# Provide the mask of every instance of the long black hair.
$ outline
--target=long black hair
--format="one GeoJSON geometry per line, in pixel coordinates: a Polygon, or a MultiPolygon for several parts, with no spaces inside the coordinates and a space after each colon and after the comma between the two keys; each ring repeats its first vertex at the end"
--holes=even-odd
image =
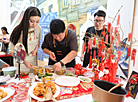
{"type": "Polygon", "coordinates": [[[19,25],[15,27],[11,34],[10,39],[11,42],[15,45],[16,45],[20,37],[21,33],[21,31],[23,31],[23,35],[22,40],[24,42],[22,42],[25,47],[27,53],[28,53],[27,40],[28,36],[29,22],[30,16],[37,16],[41,17],[41,14],[38,8],[34,7],[28,7],[24,13],[23,19],[22,20],[19,25]]]}
{"type": "Polygon", "coordinates": [[[1,29],[5,30],[6,34],[9,34],[6,27],[1,27],[1,29]]]}

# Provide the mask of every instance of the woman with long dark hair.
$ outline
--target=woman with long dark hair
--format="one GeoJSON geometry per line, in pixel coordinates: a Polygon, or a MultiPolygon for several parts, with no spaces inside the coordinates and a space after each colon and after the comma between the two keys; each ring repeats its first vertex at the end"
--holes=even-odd
{"type": "Polygon", "coordinates": [[[10,36],[8,32],[6,27],[3,27],[1,28],[2,34],[0,38],[0,39],[2,43],[2,47],[1,51],[8,53],[7,52],[8,47],[10,40],[9,41],[10,37],[10,36]]]}
{"type": "MultiPolygon", "coordinates": [[[[24,62],[23,63],[25,64],[21,64],[21,67],[26,67],[30,69],[32,69],[36,64],[36,56],[38,48],[39,48],[40,40],[42,29],[38,24],[41,16],[41,14],[38,8],[34,7],[28,7],[24,13],[23,19],[22,20],[19,25],[16,26],[11,34],[10,41],[11,41],[10,48],[10,54],[13,55],[14,53],[14,46],[18,43],[22,43],[24,45],[26,52],[26,58],[24,62]]],[[[16,64],[18,63],[15,63],[15,66],[17,66],[16,64]]]]}

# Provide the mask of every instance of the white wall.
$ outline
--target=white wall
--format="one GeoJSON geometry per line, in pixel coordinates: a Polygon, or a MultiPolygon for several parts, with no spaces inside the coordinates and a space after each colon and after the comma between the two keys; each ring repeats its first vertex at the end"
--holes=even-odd
{"type": "MultiPolygon", "coordinates": [[[[8,30],[9,34],[10,33],[9,28],[10,30],[10,1],[12,0],[0,0],[0,28],[4,26],[6,26],[8,30]]],[[[2,33],[0,29],[0,35],[2,33]]]]}
{"type": "MultiPolygon", "coordinates": [[[[134,1],[136,0],[107,0],[107,12],[108,16],[112,17],[114,18],[118,11],[120,9],[119,13],[117,14],[120,14],[120,21],[121,27],[124,33],[124,35],[123,39],[127,37],[128,37],[128,33],[131,31],[130,26],[130,25],[132,26],[133,17],[134,5],[134,1]],[[123,6],[121,9],[120,8],[122,6],[123,6]]],[[[112,19],[108,17],[107,16],[107,21],[110,22],[114,21],[112,20],[114,19],[112,19]]],[[[116,26],[116,20],[113,25],[114,26],[116,26]]],[[[117,17],[118,17],[117,15],[116,19],[117,21],[117,17]]],[[[123,33],[121,32],[120,32],[121,34],[123,33]]],[[[122,37],[121,35],[120,37],[122,37]]],[[[122,38],[121,39],[122,41],[122,38]]]]}
{"type": "Polygon", "coordinates": [[[133,23],[132,36],[132,38],[133,42],[135,37],[137,41],[137,42],[133,44],[132,45],[132,49],[135,48],[137,49],[136,57],[135,62],[135,66],[133,66],[133,61],[130,60],[129,71],[129,76],[133,70],[137,72],[138,72],[138,1],[136,0],[135,1],[135,8],[134,13],[134,17],[133,21],[134,19],[133,23]]]}

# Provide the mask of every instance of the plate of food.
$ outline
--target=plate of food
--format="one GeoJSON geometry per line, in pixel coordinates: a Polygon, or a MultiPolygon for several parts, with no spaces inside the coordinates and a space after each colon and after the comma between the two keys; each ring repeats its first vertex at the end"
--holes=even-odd
{"type": "Polygon", "coordinates": [[[51,81],[55,80],[58,76],[57,74],[53,73],[49,73],[45,72],[47,73],[40,73],[42,74],[38,73],[39,74],[35,75],[35,79],[39,81],[42,81],[41,78],[45,78],[45,81],[51,81]]]}
{"type": "Polygon", "coordinates": [[[80,82],[80,80],[78,78],[70,76],[61,76],[57,78],[56,77],[55,83],[59,84],[57,85],[68,86],[77,86],[80,82]]]}
{"type": "Polygon", "coordinates": [[[11,88],[6,88],[0,87],[0,94],[1,92],[0,97],[0,102],[2,102],[9,98],[10,97],[14,94],[15,90],[11,88]]]}
{"type": "Polygon", "coordinates": [[[45,84],[41,82],[36,83],[32,85],[29,89],[29,95],[33,98],[39,101],[40,101],[44,98],[47,100],[51,100],[52,98],[56,98],[60,93],[60,87],[55,84],[53,83],[55,82],[49,81],[45,83],[45,84]]]}
{"type": "Polygon", "coordinates": [[[89,77],[79,76],[78,79],[79,77],[80,81],[88,83],[92,81],[89,77]]]}

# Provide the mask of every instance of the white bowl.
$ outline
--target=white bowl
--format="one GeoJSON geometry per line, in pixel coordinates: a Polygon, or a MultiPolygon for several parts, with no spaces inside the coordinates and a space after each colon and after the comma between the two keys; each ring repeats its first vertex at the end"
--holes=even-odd
{"type": "Polygon", "coordinates": [[[2,70],[4,74],[4,76],[7,76],[9,73],[10,77],[14,77],[15,75],[15,74],[17,67],[11,66],[9,67],[2,68],[2,70]]]}

